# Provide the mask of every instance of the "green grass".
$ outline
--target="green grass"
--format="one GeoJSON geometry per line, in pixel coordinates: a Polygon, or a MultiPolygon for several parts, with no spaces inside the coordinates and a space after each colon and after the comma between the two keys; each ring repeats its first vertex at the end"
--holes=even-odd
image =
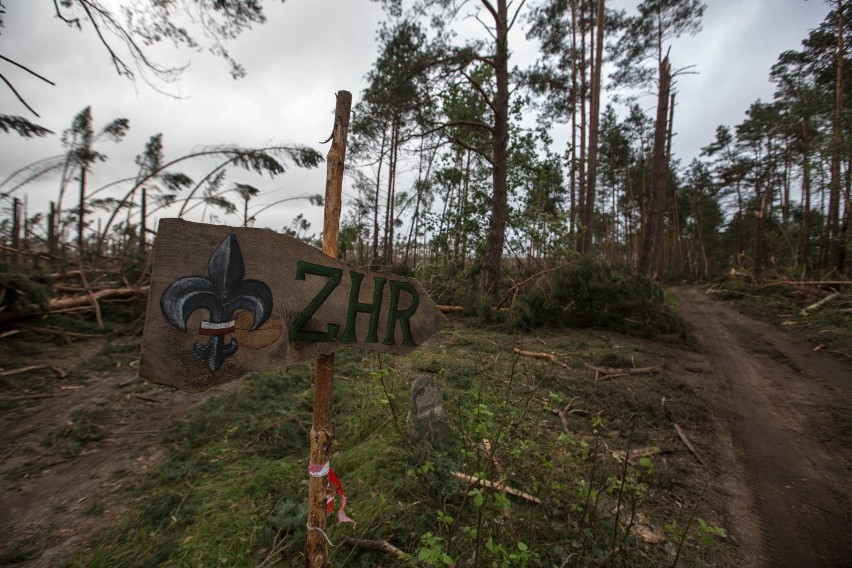
{"type": "MultiPolygon", "coordinates": [[[[363,567],[440,565],[449,559],[460,566],[558,566],[570,558],[566,566],[607,565],[627,567],[671,565],[688,510],[698,500],[699,480],[657,455],[641,467],[624,467],[611,453],[628,447],[670,446],[671,423],[659,407],[661,396],[682,396],[685,387],[666,377],[629,377],[630,383],[595,382],[583,362],[648,364],[652,356],[628,338],[591,332],[514,335],[454,324],[437,335],[430,345],[400,359],[347,350],[337,354],[332,465],[344,484],[355,526],[339,525],[329,517],[328,537],[336,544],[345,536],[390,542],[410,556],[399,560],[383,553],[341,545],[331,549],[336,566],[363,567]],[[405,424],[411,378],[427,373],[435,375],[441,384],[451,427],[451,435],[438,446],[409,443],[405,424]],[[487,478],[536,496],[542,504],[476,487],[451,475],[456,472],[487,478]],[[661,530],[670,525],[667,544],[647,544],[625,532],[630,519],[640,519],[661,530]],[[553,353],[570,368],[512,354],[514,347],[553,353]],[[568,434],[555,412],[572,400],[581,412],[567,414],[568,434]]],[[[199,566],[300,566],[305,536],[312,370],[308,365],[297,365],[281,372],[250,375],[230,390],[207,400],[167,434],[168,455],[160,467],[122,497],[127,508],[118,522],[100,534],[91,548],[66,561],[65,566],[112,567],[199,566]]],[[[693,525],[681,555],[681,566],[720,565],[736,555],[722,537],[701,540],[714,532],[693,525]]],[[[718,520],[714,512],[699,503],[699,514],[711,529],[718,520]]],[[[683,410],[699,422],[707,416],[698,404],[683,410]]]]}

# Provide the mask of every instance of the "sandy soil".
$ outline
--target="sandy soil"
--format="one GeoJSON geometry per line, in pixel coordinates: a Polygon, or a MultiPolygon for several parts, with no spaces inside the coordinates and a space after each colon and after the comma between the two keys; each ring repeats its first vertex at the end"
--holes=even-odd
{"type": "Polygon", "coordinates": [[[742,548],[749,567],[852,567],[852,431],[852,365],[829,354],[813,351],[810,345],[768,323],[743,315],[724,303],[710,299],[698,288],[675,290],[692,338],[697,342],[706,372],[699,391],[711,406],[719,439],[713,451],[719,462],[712,465],[720,475],[722,499],[730,514],[731,532],[742,548]]]}
{"type": "MultiPolygon", "coordinates": [[[[75,379],[58,380],[54,376],[44,380],[58,381],[49,392],[52,396],[0,414],[0,564],[34,568],[57,566],[66,554],[82,544],[99,529],[107,525],[122,511],[124,499],[118,498],[121,488],[135,483],[165,455],[161,442],[163,430],[204,399],[205,395],[190,395],[169,388],[143,384],[131,367],[113,372],[89,374],[74,373],[75,379]],[[45,441],[65,426],[70,427],[76,412],[88,413],[105,408],[96,425],[108,433],[105,439],[83,445],[80,454],[67,455],[68,443],[60,442],[52,446],[45,441]]],[[[101,343],[94,341],[77,348],[76,354],[64,360],[52,359],[51,363],[70,371],[101,349],[101,343]]]]}

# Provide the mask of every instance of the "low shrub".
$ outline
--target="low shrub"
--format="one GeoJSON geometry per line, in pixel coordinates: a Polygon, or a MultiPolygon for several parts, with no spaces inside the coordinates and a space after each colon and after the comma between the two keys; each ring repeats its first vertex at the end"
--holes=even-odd
{"type": "Polygon", "coordinates": [[[631,272],[627,267],[599,262],[589,257],[581,257],[576,262],[555,271],[528,285],[515,300],[510,311],[510,321],[520,329],[578,327],[597,327],[642,336],[681,332],[682,325],[672,308],[666,304],[665,294],[661,286],[649,279],[631,272]]]}

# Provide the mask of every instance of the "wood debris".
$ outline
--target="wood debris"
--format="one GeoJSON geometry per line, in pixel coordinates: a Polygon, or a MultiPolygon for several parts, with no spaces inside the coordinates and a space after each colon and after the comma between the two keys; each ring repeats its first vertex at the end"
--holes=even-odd
{"type": "Polygon", "coordinates": [[[66,375],[65,371],[58,367],[46,365],[33,365],[5,371],[0,371],[0,377],[6,377],[44,369],[49,369],[58,375],[59,379],[64,379],[66,375]]]}
{"type": "Polygon", "coordinates": [[[575,408],[575,405],[583,401],[577,397],[573,397],[561,410],[553,409],[553,413],[558,415],[562,425],[563,431],[566,435],[573,436],[568,425],[567,419],[567,415],[571,413],[588,414],[588,411],[581,408],[575,408]]]}
{"type": "Polygon", "coordinates": [[[822,299],[801,310],[799,314],[801,316],[808,316],[810,311],[814,311],[818,310],[831,301],[836,298],[840,296],[840,292],[836,291],[822,299]]]}
{"type": "Polygon", "coordinates": [[[520,349],[516,347],[513,349],[514,353],[515,353],[521,356],[544,359],[548,360],[557,365],[566,368],[570,368],[570,366],[562,362],[558,361],[554,355],[548,353],[540,352],[525,351],[520,349]]]}
{"type": "Polygon", "coordinates": [[[125,297],[137,295],[145,295],[149,293],[150,286],[141,286],[139,287],[133,287],[111,288],[80,295],[64,298],[52,299],[48,304],[49,311],[53,312],[76,307],[92,306],[92,300],[97,301],[109,298],[125,297]]]}
{"type": "Polygon", "coordinates": [[[647,447],[643,448],[631,449],[628,456],[625,450],[618,450],[611,452],[619,461],[623,461],[626,455],[629,464],[635,467],[639,465],[639,460],[643,457],[649,457],[663,452],[659,447],[647,447]]]}
{"type": "Polygon", "coordinates": [[[492,490],[504,492],[511,495],[519,497],[536,504],[542,504],[541,499],[520,490],[510,487],[498,482],[494,482],[484,479],[459,472],[452,472],[451,475],[472,485],[478,485],[492,490]]]}
{"type": "Polygon", "coordinates": [[[677,423],[674,423],[674,427],[677,433],[680,438],[684,443],[689,450],[702,465],[706,464],[700,455],[691,443],[681,428],[677,423]]]}
{"type": "Polygon", "coordinates": [[[341,543],[358,548],[362,548],[372,550],[377,550],[391,555],[397,558],[403,558],[407,556],[404,552],[391,544],[386,540],[371,540],[345,536],[341,541],[341,543]]]}
{"type": "Polygon", "coordinates": [[[630,375],[651,374],[655,374],[659,372],[659,367],[657,366],[637,368],[619,368],[594,366],[587,363],[586,362],[585,367],[591,370],[595,371],[595,381],[603,381],[618,377],[630,375]]]}

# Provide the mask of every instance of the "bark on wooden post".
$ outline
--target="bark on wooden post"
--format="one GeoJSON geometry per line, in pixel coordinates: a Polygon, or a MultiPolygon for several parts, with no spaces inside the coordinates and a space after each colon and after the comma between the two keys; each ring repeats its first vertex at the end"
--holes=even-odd
{"type": "MultiPolygon", "coordinates": [[[[327,171],[323,235],[323,252],[336,259],[338,254],[338,239],[343,173],[352,98],[348,91],[341,91],[336,94],[336,106],[331,146],[327,156],[327,171]]],[[[319,357],[314,384],[314,392],[312,426],[310,434],[310,462],[319,466],[328,464],[333,429],[331,404],[334,366],[334,354],[319,357]]],[[[305,556],[305,567],[316,568],[332,566],[326,538],[326,500],[328,492],[328,476],[318,477],[311,476],[309,480],[308,514],[305,556]]]]}

